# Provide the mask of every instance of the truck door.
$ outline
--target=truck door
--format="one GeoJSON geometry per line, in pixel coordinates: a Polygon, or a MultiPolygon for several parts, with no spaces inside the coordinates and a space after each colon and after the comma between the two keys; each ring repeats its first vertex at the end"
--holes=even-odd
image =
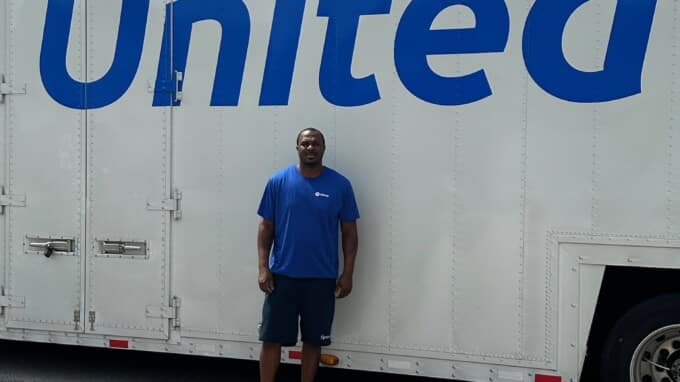
{"type": "MultiPolygon", "coordinates": [[[[84,30],[85,26],[84,1],[76,2],[74,11],[69,13],[70,30],[61,28],[67,21],[55,14],[47,28],[51,30],[49,44],[51,49],[41,56],[43,29],[48,2],[2,1],[2,27],[6,35],[2,73],[2,110],[6,110],[2,157],[2,220],[5,225],[3,245],[5,273],[0,300],[5,310],[6,325],[10,328],[69,331],[82,331],[82,311],[84,264],[82,240],[85,228],[85,160],[83,150],[85,146],[86,116],[85,111],[55,102],[40,81],[42,70],[46,79],[67,82],[66,73],[74,78],[68,93],[69,101],[82,102],[85,87],[77,83],[85,78],[84,30]],[[72,48],[66,54],[66,45],[60,43],[69,40],[72,48]],[[49,60],[52,65],[41,65],[41,59],[49,60]]],[[[50,89],[58,93],[61,88],[55,86],[50,89]]],[[[49,11],[60,13],[60,8],[49,11]]]]}
{"type": "Polygon", "coordinates": [[[162,42],[170,37],[164,30],[167,4],[169,18],[172,2],[128,0],[122,1],[89,1],[87,5],[87,75],[89,79],[87,120],[88,130],[86,154],[87,162],[87,238],[85,244],[87,276],[85,309],[87,313],[86,332],[152,338],[167,338],[169,323],[173,312],[170,306],[169,253],[170,219],[176,205],[170,179],[171,127],[171,105],[152,107],[155,91],[165,92],[162,97],[173,97],[169,51],[163,51],[159,60],[162,42]],[[153,86],[160,72],[162,86],[153,86]],[[108,97],[121,97],[109,104],[108,97]]]}
{"type": "MultiPolygon", "coordinates": [[[[262,72],[258,70],[243,70],[248,46],[257,47],[267,46],[269,33],[250,33],[250,15],[272,15],[275,2],[249,1],[247,9],[244,2],[206,1],[201,3],[201,8],[191,13],[184,9],[181,2],[175,3],[175,33],[174,60],[176,70],[185,73],[181,106],[173,108],[173,173],[175,185],[182,191],[182,219],[174,221],[172,244],[175,273],[173,283],[182,300],[182,334],[196,337],[252,341],[256,339],[259,309],[243,309],[234,307],[251,307],[243,301],[261,301],[262,295],[255,282],[256,255],[253,242],[257,222],[255,213],[265,181],[278,164],[265,165],[275,150],[270,140],[256,138],[277,135],[275,117],[281,109],[257,107],[257,99],[262,72]],[[238,107],[222,107],[218,105],[235,104],[240,92],[238,107]],[[201,22],[202,16],[211,18],[209,22],[201,22]]],[[[253,49],[253,62],[264,62],[265,55],[253,49]]],[[[263,23],[268,21],[257,19],[252,23],[263,23]]],[[[293,131],[285,136],[295,136],[293,131]]]]}

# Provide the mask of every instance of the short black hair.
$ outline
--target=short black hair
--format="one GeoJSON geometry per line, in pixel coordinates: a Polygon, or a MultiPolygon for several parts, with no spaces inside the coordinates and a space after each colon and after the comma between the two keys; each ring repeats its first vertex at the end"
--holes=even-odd
{"type": "Polygon", "coordinates": [[[312,127],[308,127],[300,131],[297,136],[296,141],[296,146],[299,145],[300,138],[303,133],[308,132],[312,132],[317,133],[321,136],[322,142],[324,145],[325,147],[325,138],[322,132],[319,130],[312,127]]]}

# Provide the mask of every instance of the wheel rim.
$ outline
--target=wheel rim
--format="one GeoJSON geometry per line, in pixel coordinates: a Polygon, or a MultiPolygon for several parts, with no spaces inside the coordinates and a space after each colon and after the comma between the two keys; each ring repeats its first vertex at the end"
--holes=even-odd
{"type": "Polygon", "coordinates": [[[635,351],[631,360],[630,369],[630,382],[680,382],[680,325],[671,325],[659,329],[653,332],[640,342],[635,351]]]}

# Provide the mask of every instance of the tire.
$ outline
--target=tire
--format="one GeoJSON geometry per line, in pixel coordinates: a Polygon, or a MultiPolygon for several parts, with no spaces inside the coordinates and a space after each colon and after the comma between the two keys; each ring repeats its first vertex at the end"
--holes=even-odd
{"type": "Polygon", "coordinates": [[[610,332],[604,344],[600,368],[603,382],[680,382],[680,294],[666,294],[648,300],[632,308],[618,320],[610,332]]]}

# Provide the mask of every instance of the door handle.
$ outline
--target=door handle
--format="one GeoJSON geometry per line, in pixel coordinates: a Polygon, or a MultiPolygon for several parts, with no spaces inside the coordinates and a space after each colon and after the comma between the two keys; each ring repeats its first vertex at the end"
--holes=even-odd
{"type": "Polygon", "coordinates": [[[55,240],[51,238],[29,237],[27,241],[29,251],[34,251],[40,253],[49,258],[54,254],[69,255],[74,255],[75,241],[72,239],[63,239],[55,240]]]}

